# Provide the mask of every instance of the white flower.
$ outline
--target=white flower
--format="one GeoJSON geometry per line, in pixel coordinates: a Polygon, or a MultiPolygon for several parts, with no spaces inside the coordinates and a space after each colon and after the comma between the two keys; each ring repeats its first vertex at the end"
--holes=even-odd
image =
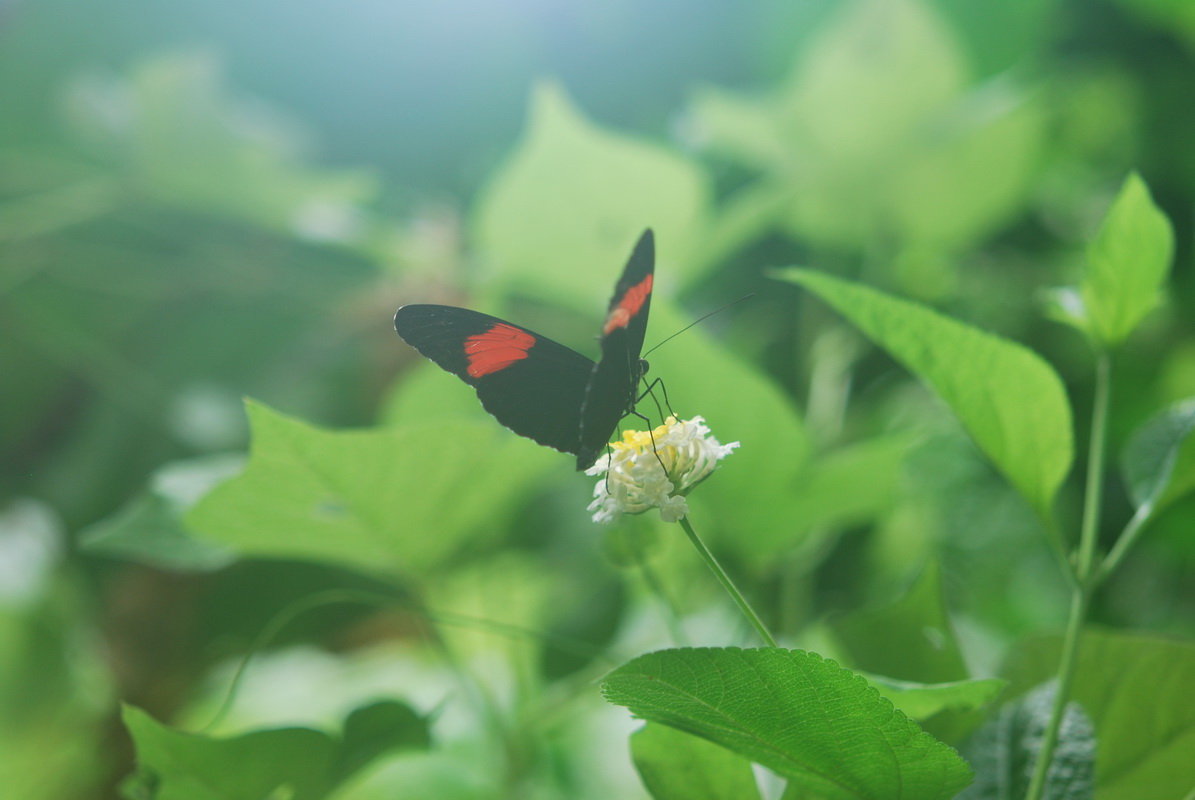
{"type": "Polygon", "coordinates": [[[712,436],[702,417],[698,416],[684,422],[670,416],[663,425],[651,431],[625,431],[622,441],[611,444],[611,451],[586,471],[588,475],[601,477],[594,491],[595,499],[588,508],[595,522],[610,522],[623,513],[641,513],[651,508],[659,508],[662,520],[673,523],[689,513],[685,497],[692,488],[711,474],[719,461],[740,445],[738,441],[723,446],[712,436]]]}

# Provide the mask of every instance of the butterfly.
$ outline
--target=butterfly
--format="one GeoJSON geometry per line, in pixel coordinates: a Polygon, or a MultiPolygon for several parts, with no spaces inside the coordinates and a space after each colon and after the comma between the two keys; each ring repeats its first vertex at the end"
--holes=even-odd
{"type": "Polygon", "coordinates": [[[404,305],[397,310],[393,323],[399,336],[421,354],[474,388],[484,408],[507,428],[544,446],[575,455],[578,472],[590,467],[605,448],[622,418],[635,412],[639,384],[649,367],[641,355],[651,298],[654,272],[654,237],[650,228],[641,235],[618,281],[601,330],[601,358],[596,362],[542,335],[504,320],[460,307],[422,304],[404,305]]]}

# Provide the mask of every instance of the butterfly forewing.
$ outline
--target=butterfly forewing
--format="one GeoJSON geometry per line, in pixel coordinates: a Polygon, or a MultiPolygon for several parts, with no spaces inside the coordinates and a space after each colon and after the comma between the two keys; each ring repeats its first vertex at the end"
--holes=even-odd
{"type": "Polygon", "coordinates": [[[577,454],[580,446],[580,411],[595,363],[590,359],[537,333],[489,315],[457,307],[437,305],[407,305],[399,309],[394,319],[395,329],[404,340],[423,355],[475,388],[483,407],[507,428],[540,444],[568,453],[577,454]]]}
{"type": "Polygon", "coordinates": [[[607,444],[622,418],[633,409],[641,373],[640,356],[645,335],[654,277],[654,236],[649,228],[640,237],[617,285],[603,324],[601,343],[601,358],[595,366],[586,391],[581,420],[581,447],[576,467],[581,470],[588,468],[607,444]]]}

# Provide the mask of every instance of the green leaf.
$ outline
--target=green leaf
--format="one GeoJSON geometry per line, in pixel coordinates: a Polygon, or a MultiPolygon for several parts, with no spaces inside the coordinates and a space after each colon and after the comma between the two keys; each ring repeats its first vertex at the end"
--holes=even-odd
{"type": "Polygon", "coordinates": [[[1136,173],[1130,173],[1088,250],[1088,268],[1077,295],[1070,295],[1064,312],[1064,320],[1078,327],[1103,346],[1114,347],[1122,343],[1133,331],[1144,317],[1159,305],[1163,286],[1167,278],[1173,256],[1174,236],[1170,222],[1153,201],[1145,184],[1136,173]]]}
{"type": "MultiPolygon", "coordinates": [[[[1191,688],[1195,683],[1195,646],[1190,642],[1153,636],[1088,629],[1084,631],[1071,694],[1091,718],[1098,733],[1096,790],[1101,800],[1139,800],[1143,798],[1183,798],[1195,788],[1195,703],[1191,703],[1191,688]]],[[[1036,637],[1017,647],[1002,673],[1011,680],[1010,694],[1018,694],[1048,679],[1056,672],[1061,646],[1061,637],[1036,637]]]]}
{"type": "Polygon", "coordinates": [[[131,787],[125,790],[134,797],[151,797],[155,800],[258,800],[269,797],[290,797],[296,800],[314,800],[325,796],[331,787],[330,770],[335,757],[336,743],[328,734],[305,728],[290,728],[256,731],[223,740],[174,730],[162,725],[136,707],[124,706],[123,721],[134,741],[138,771],[135,781],[143,788],[140,794],[131,787]]]}
{"type": "Polygon", "coordinates": [[[970,770],[952,749],[930,737],[887,702],[864,679],[811,652],[778,649],[699,648],[662,651],[642,656],[616,669],[603,682],[603,695],[611,702],[628,707],[635,715],[703,737],[765,766],[823,798],[917,798],[923,800],[951,797],[969,782],[970,770]]]}
{"type": "Polygon", "coordinates": [[[929,563],[906,593],[893,604],[879,608],[859,610],[830,619],[830,627],[850,655],[852,668],[900,679],[928,683],[940,683],[965,679],[969,676],[948,615],[942,592],[940,570],[936,563],[929,563]]]}
{"type": "Polygon", "coordinates": [[[1043,518],[1049,519],[1054,496],[1069,471],[1073,458],[1072,417],[1063,386],[1055,371],[1032,351],[922,307],[843,280],[804,270],[786,270],[778,276],[804,286],[826,301],[928,384],[946,401],[980,448],[1043,518]]]}
{"type": "MultiPolygon", "coordinates": [[[[981,728],[964,750],[976,771],[976,781],[960,797],[969,800],[1001,800],[1024,797],[1028,790],[1049,721],[1056,692],[1056,684],[1051,682],[1003,708],[998,716],[981,728]]],[[[1096,747],[1095,731],[1092,722],[1077,703],[1069,702],[1066,707],[1042,796],[1054,800],[1089,800],[1093,797],[1096,747]]]]}
{"type": "Polygon", "coordinates": [[[655,800],[759,800],[759,790],[749,761],[725,748],[666,725],[649,723],[631,736],[632,758],[645,786],[655,800]]]}
{"type": "Polygon", "coordinates": [[[905,681],[867,674],[866,679],[890,700],[896,708],[911,718],[920,722],[944,711],[967,711],[981,708],[996,698],[1007,684],[1005,680],[992,678],[986,679],[972,679],[941,683],[928,684],[905,681]]]}
{"type": "Polygon", "coordinates": [[[79,550],[92,554],[113,556],[167,569],[205,571],[223,568],[234,560],[235,555],[229,548],[194,538],[183,522],[183,517],[212,486],[240,472],[244,461],[242,455],[206,457],[164,465],[154,475],[149,489],[112,516],[86,528],[79,535],[79,550]]]}
{"type": "Polygon", "coordinates": [[[639,234],[648,226],[655,230],[660,271],[674,285],[685,280],[683,272],[693,266],[688,247],[696,247],[705,224],[710,193],[706,177],[697,165],[678,154],[649,143],[600,129],[583,118],[556,84],[540,84],[532,98],[530,118],[524,140],[482,194],[476,214],[475,238],[488,267],[507,281],[548,296],[563,296],[583,308],[591,308],[596,296],[604,303],[639,234]]]}
{"type": "Polygon", "coordinates": [[[426,722],[402,702],[384,701],[356,709],[346,720],[342,738],[308,728],[283,728],[254,731],[231,737],[219,738],[169,729],[135,706],[124,706],[123,719],[136,747],[137,774],[126,782],[126,794],[133,797],[152,797],[156,800],[250,800],[278,797],[309,800],[325,797],[334,787],[384,753],[426,748],[429,740],[426,722]]]}
{"type": "Polygon", "coordinates": [[[523,495],[535,486],[543,469],[553,464],[553,453],[522,440],[489,421],[399,426],[371,430],[332,432],[320,430],[254,402],[246,404],[254,436],[246,472],[214,489],[186,516],[186,524],[209,539],[230,545],[243,554],[330,562],[373,572],[407,573],[425,570],[443,561],[485,531],[497,531],[523,495]]]}
{"type": "Polygon", "coordinates": [[[1122,468],[1134,504],[1140,509],[1150,509],[1174,500],[1195,487],[1195,464],[1184,446],[1195,427],[1195,398],[1190,398],[1173,405],[1144,424],[1135,432],[1125,448],[1122,460],[1122,468]]]}

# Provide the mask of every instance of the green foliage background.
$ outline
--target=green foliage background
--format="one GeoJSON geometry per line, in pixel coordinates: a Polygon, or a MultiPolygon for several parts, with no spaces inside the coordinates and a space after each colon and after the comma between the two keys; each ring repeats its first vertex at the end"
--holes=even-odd
{"type": "MultiPolygon", "coordinates": [[[[722,441],[743,442],[691,500],[695,522],[785,646],[816,652],[874,677],[884,695],[939,739],[959,747],[992,710],[998,675],[1025,694],[1052,673],[1067,588],[1049,538],[1075,540],[1092,401],[1092,340],[1117,347],[1101,546],[1108,548],[1136,508],[1163,508],[1089,612],[1096,633],[1080,662],[1077,698],[1099,739],[1096,797],[1184,797],[1195,721],[1169,705],[1195,667],[1191,406],[1163,409],[1195,394],[1191,213],[1195,209],[1195,14],[1184,0],[759,0],[746,3],[0,1],[0,784],[16,798],[257,797],[281,783],[300,787],[295,797],[694,797],[675,777],[700,768],[725,797],[758,792],[742,760],[653,721],[629,743],[627,709],[605,703],[594,682],[616,667],[608,697],[661,647],[757,645],[674,527],[647,515],[604,529],[588,521],[592,485],[568,459],[508,434],[477,408],[472,392],[419,359],[392,332],[391,317],[406,302],[448,302],[507,316],[591,355],[600,313],[638,233],[652,227],[659,243],[649,345],[748,291],[755,294],[650,355],[677,411],[704,416],[722,441]],[[906,368],[950,403],[995,396],[1007,429],[952,415],[906,368]],[[828,273],[936,308],[905,317],[828,273]],[[1025,345],[1013,355],[984,350],[990,337],[950,327],[942,314],[1025,345]],[[220,708],[235,668],[261,646],[218,726],[195,738],[220,708]],[[935,345],[975,334],[974,363],[941,360],[935,345]],[[242,776],[227,753],[257,753],[242,776]],[[904,338],[880,351],[859,334],[904,338]]],[[[755,758],[780,774],[805,751],[755,758]]],[[[726,745],[698,721],[677,727],[726,745]]],[[[957,774],[935,783],[943,797],[958,788],[957,774]]]]}

